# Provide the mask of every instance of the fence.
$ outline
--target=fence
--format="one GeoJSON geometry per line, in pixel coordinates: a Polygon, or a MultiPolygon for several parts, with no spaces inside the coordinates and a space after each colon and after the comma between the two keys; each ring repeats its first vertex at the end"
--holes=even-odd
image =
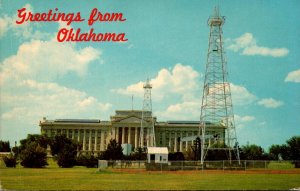
{"type": "Polygon", "coordinates": [[[154,163],[147,163],[147,161],[129,161],[119,160],[117,161],[108,161],[108,167],[118,169],[135,169],[158,170],[168,170],[172,171],[177,170],[244,170],[267,169],[291,169],[295,168],[295,164],[300,162],[300,161],[274,161],[264,160],[266,161],[252,160],[232,161],[225,160],[219,161],[205,161],[203,166],[200,161],[170,161],[166,164],[154,163]]]}

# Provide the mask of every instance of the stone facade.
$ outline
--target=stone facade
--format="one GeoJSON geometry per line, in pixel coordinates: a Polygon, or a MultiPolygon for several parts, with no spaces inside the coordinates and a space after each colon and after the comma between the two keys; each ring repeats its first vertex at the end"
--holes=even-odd
{"type": "MultiPolygon", "coordinates": [[[[41,128],[41,133],[47,135],[48,137],[52,137],[58,134],[64,134],[69,138],[76,140],[82,144],[82,152],[89,152],[98,153],[106,149],[110,139],[115,139],[118,143],[123,144],[127,143],[132,145],[133,149],[139,147],[142,110],[117,110],[114,116],[110,117],[110,121],[93,120],[83,119],[84,120],[76,119],[68,119],[48,120],[44,118],[39,124],[41,128]]],[[[182,138],[198,135],[199,129],[199,121],[174,121],[158,122],[155,117],[146,119],[149,122],[153,121],[154,123],[156,146],[159,147],[168,147],[170,153],[179,151],[182,152],[187,151],[190,146],[193,145],[193,141],[181,141],[182,138]]],[[[206,126],[206,130],[208,134],[212,135],[211,137],[217,136],[219,140],[224,140],[225,134],[225,128],[221,125],[215,125],[207,123],[206,126]]],[[[150,128],[144,128],[143,141],[143,146],[150,146],[149,138],[147,138],[150,132],[150,128]]]]}

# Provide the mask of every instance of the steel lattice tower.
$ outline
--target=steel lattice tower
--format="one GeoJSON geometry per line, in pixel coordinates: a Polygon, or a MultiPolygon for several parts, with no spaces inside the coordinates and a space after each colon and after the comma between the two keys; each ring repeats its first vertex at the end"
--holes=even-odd
{"type": "Polygon", "coordinates": [[[154,119],[152,116],[152,108],[151,91],[152,87],[149,81],[149,79],[147,79],[147,80],[143,87],[144,89],[144,96],[142,114],[141,123],[140,136],[139,141],[141,149],[142,147],[143,149],[146,143],[147,146],[152,146],[150,147],[156,146],[155,137],[154,123],[154,119]]]}
{"type": "Polygon", "coordinates": [[[225,18],[219,15],[218,7],[215,7],[213,15],[208,20],[208,24],[210,28],[209,41],[206,66],[205,78],[204,82],[202,99],[199,135],[201,134],[201,163],[203,164],[208,150],[212,149],[217,150],[225,150],[228,154],[228,158],[231,163],[232,156],[232,152],[234,152],[238,161],[239,159],[238,144],[236,134],[234,119],[230,85],[228,81],[228,75],[225,55],[223,47],[222,31],[222,27],[225,22],[225,18]],[[210,143],[213,138],[206,134],[206,126],[209,122],[211,125],[222,126],[225,128],[225,137],[220,138],[219,143],[221,143],[218,148],[212,148],[210,143]]]}

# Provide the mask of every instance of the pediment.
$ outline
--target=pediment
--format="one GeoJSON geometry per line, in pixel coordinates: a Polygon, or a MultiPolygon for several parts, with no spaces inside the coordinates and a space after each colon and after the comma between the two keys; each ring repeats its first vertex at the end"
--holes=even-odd
{"type": "Polygon", "coordinates": [[[133,116],[129,116],[131,117],[127,117],[119,120],[119,122],[121,122],[124,123],[122,122],[127,123],[141,123],[141,118],[133,116]]]}

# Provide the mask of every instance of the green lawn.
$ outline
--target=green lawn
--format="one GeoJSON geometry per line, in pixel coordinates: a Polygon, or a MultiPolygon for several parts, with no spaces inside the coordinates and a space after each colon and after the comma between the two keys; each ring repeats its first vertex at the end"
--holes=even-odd
{"type": "Polygon", "coordinates": [[[187,189],[193,190],[206,189],[220,189],[224,190],[231,189],[246,189],[257,190],[262,189],[283,190],[300,187],[300,174],[246,174],[248,173],[238,174],[219,171],[221,173],[211,173],[199,171],[188,174],[179,174],[167,172],[154,172],[149,173],[141,172],[136,173],[116,172],[109,170],[98,172],[96,168],[90,169],[82,167],[69,168],[71,169],[53,168],[36,169],[14,168],[4,168],[0,169],[0,177],[2,189],[31,190],[102,190],[121,190],[128,189],[132,190],[145,189],[153,190],[162,189],[178,189],[182,190],[187,189]]]}
{"type": "Polygon", "coordinates": [[[226,190],[232,189],[247,190],[285,190],[297,187],[300,187],[300,170],[295,169],[291,169],[289,165],[284,163],[269,163],[270,169],[287,170],[294,171],[294,174],[270,174],[269,170],[264,173],[259,172],[254,174],[248,171],[239,171],[240,175],[236,171],[232,173],[229,171],[191,171],[188,173],[184,172],[181,174],[177,172],[147,172],[143,171],[135,173],[123,172],[118,172],[109,169],[104,171],[98,172],[96,168],[77,167],[66,169],[62,168],[58,168],[57,164],[52,160],[48,161],[49,165],[45,168],[39,169],[34,169],[24,168],[19,165],[15,168],[6,168],[0,159],[0,178],[1,184],[0,189],[21,190],[127,190],[156,190],[160,189],[171,190],[226,190]]]}

